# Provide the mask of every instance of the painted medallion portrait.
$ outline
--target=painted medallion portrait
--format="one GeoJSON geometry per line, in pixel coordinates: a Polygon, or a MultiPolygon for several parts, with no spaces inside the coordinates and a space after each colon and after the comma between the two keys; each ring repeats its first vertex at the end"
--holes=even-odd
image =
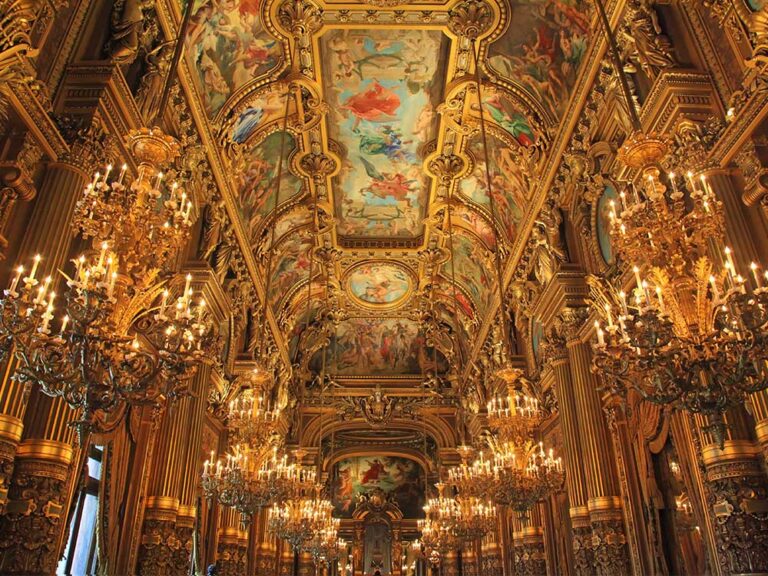
{"type": "Polygon", "coordinates": [[[361,456],[342,460],[335,465],[333,475],[333,502],[336,516],[347,518],[351,517],[360,496],[378,488],[393,498],[406,518],[414,518],[423,517],[424,495],[424,473],[420,465],[412,460],[400,457],[384,456],[361,456]]]}
{"type": "Polygon", "coordinates": [[[348,274],[347,283],[351,294],[363,304],[384,307],[391,307],[400,304],[411,290],[412,282],[409,274],[402,266],[386,263],[368,263],[356,267],[348,274]]]}
{"type": "Polygon", "coordinates": [[[611,214],[611,200],[618,207],[619,199],[615,189],[607,185],[597,204],[597,220],[596,224],[598,244],[603,258],[608,265],[612,265],[615,261],[615,255],[612,245],[610,212],[611,214]]]}

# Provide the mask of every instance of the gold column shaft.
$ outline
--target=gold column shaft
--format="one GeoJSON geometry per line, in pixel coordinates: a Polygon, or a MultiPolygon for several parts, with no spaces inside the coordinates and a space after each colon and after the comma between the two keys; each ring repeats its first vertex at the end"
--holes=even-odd
{"type": "Polygon", "coordinates": [[[562,432],[564,451],[563,455],[566,472],[566,482],[569,501],[571,507],[581,507],[586,506],[587,500],[586,482],[582,465],[584,461],[581,454],[580,437],[573,385],[568,361],[566,357],[561,357],[553,360],[550,365],[554,375],[555,388],[558,404],[559,416],[562,432]]]}
{"type": "Polygon", "coordinates": [[[207,393],[212,371],[211,366],[201,365],[193,378],[191,396],[187,399],[189,404],[188,411],[188,438],[186,444],[186,451],[182,470],[186,472],[182,477],[180,499],[181,505],[196,506],[198,488],[202,471],[202,463],[205,459],[201,447],[207,400],[207,393]]]}
{"type": "MultiPolygon", "coordinates": [[[[591,540],[587,542],[582,535],[575,535],[581,546],[589,545],[599,576],[624,576],[632,572],[625,532],[619,484],[611,450],[611,438],[598,389],[597,379],[591,371],[591,354],[590,345],[581,341],[576,330],[572,330],[567,346],[581,435],[581,453],[584,459],[585,476],[588,496],[587,506],[591,531],[591,540]]],[[[571,511],[574,533],[583,528],[581,509],[577,515],[572,507],[571,511]]],[[[583,564],[577,559],[577,570],[583,570],[583,564]]]]}
{"type": "Polygon", "coordinates": [[[567,345],[572,380],[580,429],[581,453],[585,467],[585,479],[589,500],[610,496],[617,496],[620,492],[610,451],[611,443],[610,436],[598,391],[598,383],[590,367],[591,356],[590,345],[577,340],[570,340],[567,345]]]}

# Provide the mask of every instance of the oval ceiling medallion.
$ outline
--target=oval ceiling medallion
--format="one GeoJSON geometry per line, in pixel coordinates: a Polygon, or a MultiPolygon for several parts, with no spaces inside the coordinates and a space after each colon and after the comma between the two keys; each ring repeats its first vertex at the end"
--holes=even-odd
{"type": "Polygon", "coordinates": [[[359,305],[370,308],[393,308],[402,304],[408,298],[413,286],[413,276],[405,266],[390,262],[365,262],[352,268],[346,275],[346,287],[351,298],[359,305]]]}

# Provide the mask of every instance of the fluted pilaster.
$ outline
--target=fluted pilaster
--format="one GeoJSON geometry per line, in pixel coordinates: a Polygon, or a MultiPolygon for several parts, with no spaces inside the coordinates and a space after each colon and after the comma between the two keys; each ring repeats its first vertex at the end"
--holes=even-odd
{"type": "MultiPolygon", "coordinates": [[[[611,438],[598,389],[598,380],[591,370],[591,345],[581,340],[579,331],[586,318],[586,309],[567,310],[564,316],[568,336],[567,347],[570,370],[580,431],[581,453],[584,460],[584,472],[588,497],[587,505],[592,533],[591,541],[593,568],[594,573],[606,576],[631,574],[632,570],[624,525],[619,483],[611,447],[611,438]]],[[[572,514],[574,529],[579,523],[572,514]]]]}
{"type": "Polygon", "coordinates": [[[575,393],[568,353],[566,335],[564,326],[558,326],[547,335],[544,347],[544,351],[548,367],[552,370],[554,377],[554,388],[558,403],[559,416],[562,432],[564,452],[563,456],[566,473],[566,484],[569,502],[573,534],[572,547],[574,558],[574,570],[576,574],[586,576],[592,573],[591,529],[587,504],[588,497],[580,437],[582,433],[577,410],[575,393]]]}

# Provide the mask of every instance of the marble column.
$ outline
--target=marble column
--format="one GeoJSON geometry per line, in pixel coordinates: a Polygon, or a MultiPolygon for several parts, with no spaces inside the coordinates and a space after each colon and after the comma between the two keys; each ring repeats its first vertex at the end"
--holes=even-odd
{"type": "Polygon", "coordinates": [[[593,574],[592,541],[591,527],[587,502],[587,491],[583,458],[581,452],[581,432],[576,405],[575,393],[568,354],[566,333],[563,324],[558,324],[550,329],[546,335],[543,345],[543,353],[547,366],[553,372],[555,393],[557,398],[564,450],[563,459],[566,472],[566,483],[572,532],[573,568],[577,576],[588,576],[593,574]]]}
{"type": "MultiPolygon", "coordinates": [[[[592,551],[593,573],[603,576],[624,576],[632,573],[632,569],[625,531],[620,486],[612,452],[611,438],[598,389],[600,384],[591,370],[591,344],[581,331],[588,313],[586,308],[565,309],[562,318],[566,329],[568,358],[580,431],[581,452],[584,464],[584,474],[587,490],[587,507],[592,535],[591,545],[592,551]]],[[[577,519],[572,516],[575,529],[577,519]]]]}

